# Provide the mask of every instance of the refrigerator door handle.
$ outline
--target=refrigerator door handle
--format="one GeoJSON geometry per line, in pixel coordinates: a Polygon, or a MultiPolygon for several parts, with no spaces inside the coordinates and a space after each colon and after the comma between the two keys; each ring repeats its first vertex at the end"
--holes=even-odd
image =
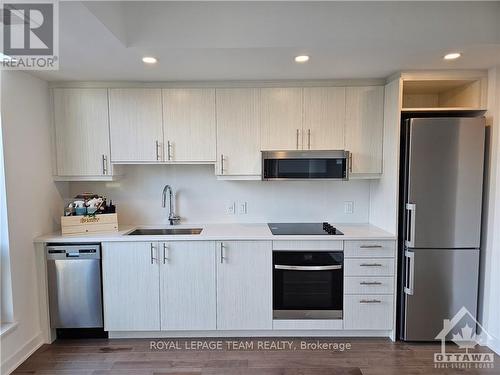
{"type": "Polygon", "coordinates": [[[414,252],[406,251],[405,251],[406,273],[406,279],[407,283],[405,282],[404,292],[408,295],[413,295],[414,293],[414,263],[415,259],[414,256],[414,252]]]}
{"type": "Polygon", "coordinates": [[[406,209],[406,234],[405,243],[407,247],[414,247],[415,245],[415,236],[416,208],[416,204],[407,203],[405,207],[406,209]]]}

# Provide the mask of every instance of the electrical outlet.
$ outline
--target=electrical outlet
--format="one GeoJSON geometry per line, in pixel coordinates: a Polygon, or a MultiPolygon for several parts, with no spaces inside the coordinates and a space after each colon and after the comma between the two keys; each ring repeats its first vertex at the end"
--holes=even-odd
{"type": "Polygon", "coordinates": [[[344,204],[344,213],[347,214],[353,214],[354,210],[354,202],[352,201],[345,201],[344,204]]]}
{"type": "Polygon", "coordinates": [[[233,200],[233,202],[229,202],[226,207],[227,214],[231,215],[235,215],[236,213],[236,204],[233,200]]]}
{"type": "Polygon", "coordinates": [[[239,214],[247,214],[247,202],[239,202],[239,214]]]}

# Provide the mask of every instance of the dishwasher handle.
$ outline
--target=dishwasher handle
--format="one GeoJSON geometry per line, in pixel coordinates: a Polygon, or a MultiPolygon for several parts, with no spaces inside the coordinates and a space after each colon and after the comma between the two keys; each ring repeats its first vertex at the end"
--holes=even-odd
{"type": "Polygon", "coordinates": [[[52,260],[75,259],[101,259],[100,244],[94,245],[85,244],[83,245],[71,244],[73,245],[49,246],[46,247],[46,256],[47,260],[52,260]]]}

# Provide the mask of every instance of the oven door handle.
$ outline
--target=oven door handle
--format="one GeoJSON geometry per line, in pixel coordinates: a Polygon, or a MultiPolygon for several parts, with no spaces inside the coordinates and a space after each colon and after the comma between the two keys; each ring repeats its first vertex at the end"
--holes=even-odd
{"type": "Polygon", "coordinates": [[[282,270],[301,271],[323,271],[334,270],[338,270],[342,269],[342,265],[338,265],[318,266],[304,266],[284,265],[280,265],[276,264],[278,265],[274,265],[274,268],[278,270],[282,270]]]}

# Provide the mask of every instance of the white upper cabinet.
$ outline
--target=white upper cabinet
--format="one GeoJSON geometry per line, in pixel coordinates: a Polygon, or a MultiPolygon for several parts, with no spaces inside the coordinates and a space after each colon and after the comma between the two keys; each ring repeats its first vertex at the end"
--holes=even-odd
{"type": "Polygon", "coordinates": [[[112,175],[110,160],[109,129],[108,116],[108,101],[106,89],[71,89],[55,88],[53,93],[56,157],[56,175],[60,177],[88,177],[97,179],[112,175]]]}
{"type": "Polygon", "coordinates": [[[131,89],[109,89],[109,107],[111,146],[111,162],[155,162],[164,160],[163,141],[162,108],[161,89],[154,89],[135,88],[131,89]]]}
{"type": "Polygon", "coordinates": [[[346,89],[346,117],[345,136],[346,144],[345,149],[351,152],[351,173],[356,174],[382,174],[382,168],[383,119],[384,105],[384,86],[371,86],[369,87],[351,87],[346,89]]]}
{"type": "Polygon", "coordinates": [[[211,88],[205,89],[163,89],[163,114],[165,146],[165,157],[166,161],[180,162],[214,162],[216,159],[216,133],[215,110],[215,89],[211,88]]]}
{"type": "Polygon", "coordinates": [[[303,96],[303,92],[302,88],[263,88],[261,91],[261,103],[262,107],[261,118],[261,150],[291,150],[302,149],[303,141],[302,119],[303,115],[303,108],[302,104],[303,96]]]}
{"type": "Polygon", "coordinates": [[[304,113],[303,136],[303,145],[302,149],[309,150],[340,150],[344,149],[344,133],[346,105],[344,87],[309,87],[304,89],[304,113]]]}
{"type": "Polygon", "coordinates": [[[260,114],[260,89],[253,88],[216,89],[217,136],[217,157],[216,174],[223,176],[260,176],[261,172],[260,141],[260,128],[259,124],[260,114]]]}
{"type": "Polygon", "coordinates": [[[217,261],[217,329],[224,330],[272,329],[272,245],[270,241],[228,241],[217,243],[218,250],[217,261]]]}

